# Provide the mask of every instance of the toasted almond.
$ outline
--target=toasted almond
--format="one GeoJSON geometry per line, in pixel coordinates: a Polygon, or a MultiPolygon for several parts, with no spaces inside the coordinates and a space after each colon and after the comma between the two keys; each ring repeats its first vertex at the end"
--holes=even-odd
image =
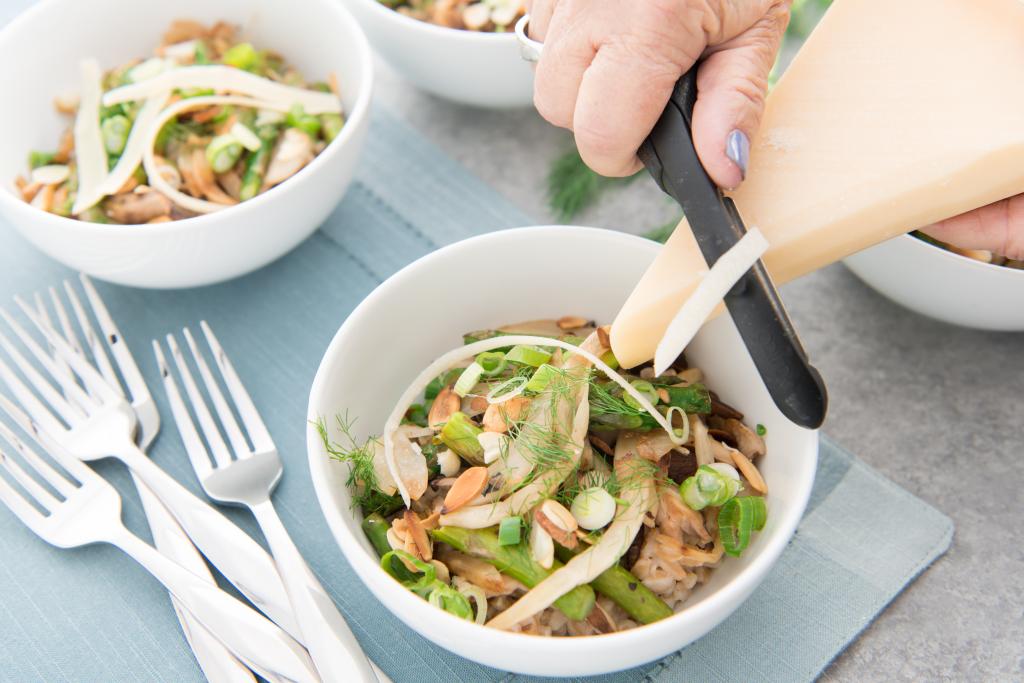
{"type": "Polygon", "coordinates": [[[340,90],[339,83],[336,72],[331,72],[328,76],[328,84],[330,88],[332,93],[340,96],[340,90]]]}
{"type": "Polygon", "coordinates": [[[596,333],[597,331],[598,340],[602,348],[606,348],[606,349],[611,347],[610,341],[609,326],[602,326],[597,328],[596,333]]]}
{"type": "Polygon", "coordinates": [[[765,454],[766,448],[763,438],[738,419],[730,419],[725,420],[725,429],[731,433],[735,439],[738,448],[748,459],[752,460],[765,454]]]}
{"type": "Polygon", "coordinates": [[[481,494],[486,487],[489,477],[489,473],[487,467],[477,466],[468,468],[458,477],[445,497],[441,514],[447,514],[463,506],[481,494]]]}
{"type": "Polygon", "coordinates": [[[203,124],[207,123],[221,113],[222,109],[221,105],[215,105],[207,108],[194,111],[190,117],[192,121],[199,124],[203,124]]]}
{"type": "Polygon", "coordinates": [[[430,515],[420,520],[420,524],[423,528],[423,529],[428,531],[437,528],[439,524],[440,509],[437,509],[430,515]]]}
{"type": "Polygon", "coordinates": [[[34,199],[36,195],[44,185],[38,182],[31,182],[20,188],[23,200],[31,203],[34,199]]]}
{"type": "Polygon", "coordinates": [[[525,397],[518,396],[498,404],[489,404],[482,419],[482,426],[485,431],[503,433],[508,431],[511,423],[518,421],[522,416],[524,408],[530,401],[525,397]]]}
{"type": "Polygon", "coordinates": [[[586,319],[578,316],[565,316],[557,320],[558,327],[563,330],[568,330],[584,327],[588,324],[586,319]]]}
{"type": "Polygon", "coordinates": [[[461,400],[451,387],[446,386],[439,392],[432,405],[428,415],[428,424],[432,427],[442,425],[448,421],[452,414],[459,411],[461,404],[461,400]]]}
{"type": "Polygon", "coordinates": [[[79,96],[72,94],[63,94],[55,97],[53,101],[54,106],[57,112],[67,115],[74,115],[77,111],[79,103],[79,96]]]}
{"type": "Polygon", "coordinates": [[[65,164],[69,161],[74,149],[74,136],[71,128],[65,130],[62,136],[57,150],[54,156],[54,163],[65,164]]]}
{"type": "Polygon", "coordinates": [[[737,450],[732,452],[733,463],[743,476],[750,484],[753,489],[759,493],[766,494],[768,489],[765,481],[756,466],[741,452],[737,450]]]}
{"type": "Polygon", "coordinates": [[[578,527],[578,523],[569,510],[555,500],[547,499],[535,509],[534,518],[552,538],[557,543],[571,549],[577,547],[578,541],[575,533],[578,527]]]}
{"type": "Polygon", "coordinates": [[[47,184],[36,194],[31,203],[34,206],[48,212],[53,208],[53,200],[55,192],[56,186],[51,184],[47,184]]]}
{"type": "Polygon", "coordinates": [[[432,558],[432,544],[422,524],[420,519],[416,513],[408,509],[402,514],[408,530],[408,536],[413,541],[418,558],[429,562],[432,558]]]}
{"type": "Polygon", "coordinates": [[[667,404],[670,402],[670,396],[667,390],[663,387],[659,387],[656,391],[660,401],[667,404]]]}
{"type": "Polygon", "coordinates": [[[605,609],[599,603],[595,603],[589,614],[588,614],[585,620],[600,633],[605,634],[612,633],[617,631],[617,626],[615,622],[605,609]]]}
{"type": "Polygon", "coordinates": [[[484,412],[490,405],[486,397],[482,396],[475,396],[470,399],[469,404],[470,411],[477,414],[484,412]]]}
{"type": "Polygon", "coordinates": [[[592,446],[606,455],[610,457],[614,457],[614,451],[605,441],[594,435],[590,435],[588,438],[592,446]]]}

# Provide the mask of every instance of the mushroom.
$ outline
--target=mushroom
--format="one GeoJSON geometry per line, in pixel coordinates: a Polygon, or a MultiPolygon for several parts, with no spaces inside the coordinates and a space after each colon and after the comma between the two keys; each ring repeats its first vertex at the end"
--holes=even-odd
{"type": "Polygon", "coordinates": [[[121,193],[110,197],[104,202],[104,210],[110,218],[119,223],[126,224],[139,224],[146,223],[158,217],[170,215],[172,204],[168,198],[159,192],[151,191],[142,193],[134,192],[121,193]]]}
{"type": "Polygon", "coordinates": [[[766,448],[762,437],[757,434],[738,419],[731,418],[726,420],[725,425],[726,430],[732,434],[737,444],[738,449],[749,459],[753,460],[765,454],[766,448]]]}
{"type": "Polygon", "coordinates": [[[439,544],[436,550],[437,557],[446,564],[452,574],[460,576],[474,584],[483,588],[487,597],[492,597],[509,594],[517,590],[518,584],[502,574],[490,563],[461,553],[443,544],[439,544]]]}
{"type": "Polygon", "coordinates": [[[598,632],[602,634],[614,633],[618,630],[615,622],[611,616],[599,602],[595,602],[594,606],[585,619],[598,632]]]}
{"type": "Polygon", "coordinates": [[[306,165],[314,156],[312,140],[309,135],[295,128],[287,128],[283,134],[273,153],[266,172],[264,182],[264,187],[271,187],[285,180],[293,175],[306,165]]]}

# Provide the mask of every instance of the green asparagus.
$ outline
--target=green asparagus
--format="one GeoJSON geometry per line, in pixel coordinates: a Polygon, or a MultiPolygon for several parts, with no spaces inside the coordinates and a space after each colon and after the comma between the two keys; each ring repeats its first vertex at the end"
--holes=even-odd
{"type": "Polygon", "coordinates": [[[240,191],[240,200],[245,201],[254,197],[258,194],[262,185],[264,176],[274,144],[279,134],[278,127],[271,125],[264,125],[257,130],[257,134],[261,141],[260,149],[250,154],[247,160],[240,191]]]}
{"type": "MultiPolygon", "coordinates": [[[[647,624],[670,616],[674,613],[671,608],[629,571],[619,564],[615,564],[596,578],[590,585],[595,590],[615,602],[632,618],[640,623],[647,624]]],[[[556,555],[562,562],[567,562],[577,553],[561,546],[556,546],[556,555]]]]}
{"type": "Polygon", "coordinates": [[[365,517],[361,525],[364,532],[378,554],[382,556],[392,550],[386,536],[389,527],[388,523],[380,513],[374,513],[365,517]]]}
{"type": "MultiPolygon", "coordinates": [[[[493,529],[474,530],[456,527],[441,527],[430,532],[434,540],[445,543],[464,553],[493,564],[498,570],[528,587],[532,588],[550,575],[551,571],[545,569],[533,560],[525,543],[505,546],[500,545],[498,537],[493,529]]],[[[569,619],[576,620],[584,619],[590,612],[595,602],[595,596],[592,588],[584,585],[576,587],[555,601],[554,606],[564,613],[569,619]]],[[[553,568],[562,566],[556,563],[553,568]]]]}

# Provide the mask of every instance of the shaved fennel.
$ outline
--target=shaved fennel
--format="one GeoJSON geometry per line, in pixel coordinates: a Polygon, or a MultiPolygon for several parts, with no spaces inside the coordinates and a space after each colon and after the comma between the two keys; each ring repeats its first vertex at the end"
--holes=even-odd
{"type": "Polygon", "coordinates": [[[81,62],[82,88],[78,110],[74,125],[74,140],[78,179],[78,190],[76,199],[71,210],[72,214],[77,214],[94,205],[103,196],[95,190],[103,181],[107,174],[107,159],[100,126],[100,107],[102,88],[102,72],[97,61],[92,58],[81,62]]]}

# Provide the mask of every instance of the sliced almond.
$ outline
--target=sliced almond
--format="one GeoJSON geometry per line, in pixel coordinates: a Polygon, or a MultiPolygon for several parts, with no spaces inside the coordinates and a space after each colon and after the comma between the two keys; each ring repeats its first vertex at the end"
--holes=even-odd
{"type": "Polygon", "coordinates": [[[531,555],[533,559],[545,569],[549,569],[552,567],[554,558],[554,546],[552,536],[538,523],[534,523],[531,527],[528,541],[531,555]]]}
{"type": "Polygon", "coordinates": [[[37,194],[42,189],[43,185],[37,182],[31,182],[20,188],[23,200],[30,203],[34,200],[37,194]]]}
{"type": "Polygon", "coordinates": [[[610,349],[611,345],[610,341],[609,326],[601,326],[596,329],[597,336],[601,347],[605,349],[610,349]]]}
{"type": "Polygon", "coordinates": [[[516,422],[521,418],[524,409],[530,401],[525,397],[517,396],[513,398],[498,404],[490,404],[484,413],[482,421],[483,429],[487,432],[495,432],[504,433],[508,431],[511,424],[516,422]]]}
{"type": "Polygon", "coordinates": [[[477,466],[468,468],[458,477],[445,497],[441,514],[447,514],[467,504],[483,492],[487,485],[489,477],[489,473],[486,467],[477,466]]]}
{"type": "Polygon", "coordinates": [[[560,329],[567,330],[584,327],[588,324],[586,319],[578,316],[565,316],[558,319],[557,324],[560,329]]]}
{"type": "Polygon", "coordinates": [[[536,508],[533,519],[551,536],[554,541],[567,548],[575,548],[579,542],[575,533],[578,527],[578,523],[569,510],[555,500],[547,499],[536,508]]]}
{"type": "Polygon", "coordinates": [[[439,392],[432,405],[428,415],[428,423],[431,427],[440,426],[447,422],[451,415],[459,411],[461,405],[461,401],[458,395],[454,393],[452,388],[446,386],[439,392]]]}
{"type": "Polygon", "coordinates": [[[46,184],[40,191],[36,193],[31,203],[34,206],[48,212],[53,208],[53,200],[55,192],[55,186],[51,184],[46,184]]]}
{"type": "Polygon", "coordinates": [[[431,541],[418,516],[414,511],[408,509],[404,511],[403,518],[406,524],[408,532],[408,538],[412,540],[416,551],[415,553],[420,560],[429,561],[433,558],[431,541]]]}
{"type": "Polygon", "coordinates": [[[768,490],[766,483],[756,466],[740,451],[733,451],[732,456],[735,466],[755,491],[762,494],[766,494],[768,490]]]}
{"type": "Polygon", "coordinates": [[[64,164],[68,163],[74,150],[74,136],[72,128],[68,128],[63,133],[57,150],[54,156],[54,163],[64,164]]]}
{"type": "Polygon", "coordinates": [[[595,603],[589,614],[588,614],[585,620],[600,633],[605,634],[612,633],[617,631],[617,625],[613,619],[603,607],[599,603],[595,603]]]}
{"type": "Polygon", "coordinates": [[[662,387],[658,387],[656,391],[660,401],[667,404],[670,402],[670,396],[668,390],[662,387]]]}
{"type": "Polygon", "coordinates": [[[79,97],[75,94],[62,94],[55,97],[53,101],[54,107],[59,113],[67,115],[74,115],[77,111],[79,103],[79,97]]]}

